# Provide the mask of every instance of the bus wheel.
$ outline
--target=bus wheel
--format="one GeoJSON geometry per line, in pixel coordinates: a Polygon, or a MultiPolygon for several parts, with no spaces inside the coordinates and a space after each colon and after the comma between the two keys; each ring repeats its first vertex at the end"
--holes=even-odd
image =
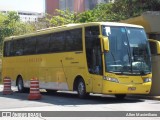
{"type": "Polygon", "coordinates": [[[124,99],[126,96],[126,94],[116,94],[115,97],[120,100],[124,99]]]}
{"type": "Polygon", "coordinates": [[[23,93],[25,88],[24,87],[23,81],[22,77],[18,77],[17,82],[18,92],[23,93]]]}
{"type": "Polygon", "coordinates": [[[87,92],[86,94],[86,89],[85,84],[82,78],[80,78],[77,86],[77,90],[79,98],[87,98],[85,97],[89,94],[87,92]]]}

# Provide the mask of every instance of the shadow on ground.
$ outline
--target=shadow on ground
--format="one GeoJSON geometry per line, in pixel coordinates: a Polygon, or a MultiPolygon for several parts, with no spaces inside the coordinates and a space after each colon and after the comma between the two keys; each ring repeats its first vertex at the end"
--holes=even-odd
{"type": "MultiPolygon", "coordinates": [[[[89,105],[100,104],[115,104],[126,103],[130,103],[143,102],[144,100],[134,98],[130,98],[126,97],[125,99],[121,100],[116,99],[114,96],[102,95],[104,96],[100,95],[91,95],[85,99],[82,99],[78,98],[77,94],[70,92],[72,93],[62,92],[61,91],[59,92],[53,93],[41,92],[42,96],[42,98],[41,100],[37,100],[36,102],[47,103],[55,105],[84,105],[91,104],[89,105]]],[[[29,93],[19,93],[16,91],[14,91],[12,95],[3,95],[1,90],[0,94],[0,98],[7,98],[16,99],[20,101],[29,101],[27,100],[29,93]]]]}

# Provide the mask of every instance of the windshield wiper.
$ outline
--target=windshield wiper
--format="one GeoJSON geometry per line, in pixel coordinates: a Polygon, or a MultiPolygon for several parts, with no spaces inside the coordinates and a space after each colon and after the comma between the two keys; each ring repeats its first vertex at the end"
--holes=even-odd
{"type": "Polygon", "coordinates": [[[141,65],[139,71],[141,76],[142,75],[147,75],[145,74],[149,73],[144,71],[144,66],[145,62],[143,60],[139,61],[141,62],[141,65]]]}
{"type": "Polygon", "coordinates": [[[140,70],[140,75],[146,75],[152,73],[150,72],[145,72],[144,70],[140,70]]]}
{"type": "Polygon", "coordinates": [[[114,56],[111,50],[110,52],[111,54],[115,64],[116,66],[116,61],[114,56]]]}
{"type": "Polygon", "coordinates": [[[140,75],[146,75],[144,71],[145,70],[140,70],[140,75]]]}

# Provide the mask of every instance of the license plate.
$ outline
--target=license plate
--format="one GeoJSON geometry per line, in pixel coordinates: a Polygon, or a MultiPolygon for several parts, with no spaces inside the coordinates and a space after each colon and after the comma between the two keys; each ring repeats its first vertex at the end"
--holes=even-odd
{"type": "Polygon", "coordinates": [[[135,91],[136,89],[136,87],[128,87],[128,91],[135,91]]]}

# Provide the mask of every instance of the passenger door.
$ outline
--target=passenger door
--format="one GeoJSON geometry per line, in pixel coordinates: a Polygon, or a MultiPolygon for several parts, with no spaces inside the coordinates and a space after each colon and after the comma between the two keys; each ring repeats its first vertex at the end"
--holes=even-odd
{"type": "Polygon", "coordinates": [[[102,60],[101,45],[100,38],[98,38],[99,34],[100,34],[99,31],[99,26],[94,26],[90,27],[86,27],[85,30],[85,36],[86,52],[86,56],[88,68],[88,75],[90,79],[91,81],[92,79],[92,92],[97,93],[101,93],[102,89],[102,77],[103,71],[102,64],[102,60]]]}

